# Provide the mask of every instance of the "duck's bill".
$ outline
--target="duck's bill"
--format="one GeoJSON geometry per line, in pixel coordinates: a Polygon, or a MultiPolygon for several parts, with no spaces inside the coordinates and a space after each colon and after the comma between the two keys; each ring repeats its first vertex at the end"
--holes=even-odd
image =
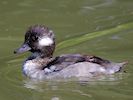
{"type": "Polygon", "coordinates": [[[18,54],[23,53],[32,49],[26,44],[23,44],[22,46],[14,51],[15,54],[18,54]]]}

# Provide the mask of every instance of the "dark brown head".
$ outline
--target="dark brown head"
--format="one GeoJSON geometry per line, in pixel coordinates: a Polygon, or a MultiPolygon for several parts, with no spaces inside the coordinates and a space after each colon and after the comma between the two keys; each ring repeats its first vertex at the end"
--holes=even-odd
{"type": "Polygon", "coordinates": [[[22,53],[27,51],[31,51],[33,53],[39,53],[44,56],[48,56],[46,57],[52,56],[53,53],[55,48],[55,37],[53,31],[51,30],[47,27],[43,25],[35,25],[30,27],[29,27],[27,31],[26,30],[25,38],[24,42],[21,47],[14,51],[14,53],[22,53]]]}

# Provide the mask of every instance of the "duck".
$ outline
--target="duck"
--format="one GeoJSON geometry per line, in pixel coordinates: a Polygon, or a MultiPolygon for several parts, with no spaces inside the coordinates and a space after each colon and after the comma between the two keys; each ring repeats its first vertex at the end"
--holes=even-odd
{"type": "Polygon", "coordinates": [[[22,69],[23,74],[28,77],[32,79],[42,79],[61,78],[81,77],[92,77],[98,75],[108,75],[116,73],[122,71],[123,68],[126,63],[127,65],[127,62],[123,62],[119,63],[114,62],[104,59],[103,58],[91,55],[75,54],[64,54],[54,57],[53,54],[56,46],[55,39],[55,35],[53,31],[48,27],[44,25],[32,25],[26,30],[24,42],[22,44],[18,49],[14,50],[15,55],[16,54],[20,54],[29,51],[31,52],[31,55],[23,62],[22,69]]]}

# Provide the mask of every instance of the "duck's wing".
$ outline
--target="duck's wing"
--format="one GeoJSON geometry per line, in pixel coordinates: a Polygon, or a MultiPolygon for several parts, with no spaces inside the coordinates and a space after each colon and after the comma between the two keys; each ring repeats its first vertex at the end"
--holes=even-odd
{"type": "Polygon", "coordinates": [[[83,55],[83,56],[85,60],[85,61],[98,64],[102,66],[107,66],[105,65],[111,64],[111,61],[104,59],[100,57],[87,55],[83,55]]]}
{"type": "Polygon", "coordinates": [[[125,64],[125,62],[121,63],[115,63],[110,61],[96,56],[88,55],[72,54],[65,54],[67,55],[63,55],[53,58],[51,58],[51,60],[47,65],[45,68],[48,67],[46,68],[51,68],[51,66],[54,67],[54,71],[58,71],[62,70],[62,69],[74,64],[81,62],[88,62],[100,65],[102,67],[103,67],[108,70],[113,69],[114,71],[115,72],[121,70],[121,69],[125,64]],[[114,70],[115,69],[117,70],[114,70]]]}
{"type": "Polygon", "coordinates": [[[111,73],[113,73],[117,72],[122,71],[123,67],[127,64],[128,64],[128,61],[123,62],[119,63],[113,62],[99,57],[95,56],[91,56],[85,55],[86,61],[93,63],[95,63],[101,65],[101,67],[103,67],[111,73]]]}
{"type": "Polygon", "coordinates": [[[98,64],[102,66],[107,66],[105,65],[111,64],[111,61],[95,56],[91,55],[87,55],[73,54],[66,54],[68,55],[64,55],[60,56],[61,60],[63,58],[64,61],[67,62],[75,63],[82,62],[89,62],[98,64]]]}
{"type": "Polygon", "coordinates": [[[99,57],[87,55],[73,54],[64,54],[66,55],[62,55],[54,58],[55,59],[52,58],[51,62],[49,62],[45,68],[48,67],[46,68],[51,68],[49,67],[53,66],[56,68],[53,70],[58,71],[71,65],[74,64],[81,62],[89,62],[101,65],[103,65],[101,66],[111,63],[107,60],[105,60],[99,57]]]}
{"type": "Polygon", "coordinates": [[[52,58],[51,62],[49,62],[45,68],[48,67],[46,68],[51,68],[51,65],[53,67],[54,66],[55,67],[54,71],[58,71],[68,66],[76,63],[85,61],[85,60],[81,55],[77,54],[65,54],[67,55],[63,55],[53,58],[52,58]]]}

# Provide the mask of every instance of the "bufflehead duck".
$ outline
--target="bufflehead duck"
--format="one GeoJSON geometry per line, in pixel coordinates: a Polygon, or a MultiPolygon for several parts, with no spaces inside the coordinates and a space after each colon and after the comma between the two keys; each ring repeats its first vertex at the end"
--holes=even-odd
{"type": "Polygon", "coordinates": [[[112,74],[120,71],[126,63],[127,62],[118,63],[112,62],[108,60],[103,59],[99,57],[89,55],[73,54],[68,54],[62,55],[55,57],[53,57],[53,53],[55,49],[55,37],[53,31],[47,27],[43,25],[34,25],[30,27],[29,27],[27,31],[26,31],[24,43],[21,46],[21,47],[15,50],[14,53],[18,54],[21,53],[28,51],[32,52],[31,56],[30,56],[24,61],[23,66],[23,72],[27,77],[32,78],[38,79],[53,78],[59,77],[63,78],[74,77],[82,77],[82,76],[86,77],[90,77],[101,74],[112,74]]]}

